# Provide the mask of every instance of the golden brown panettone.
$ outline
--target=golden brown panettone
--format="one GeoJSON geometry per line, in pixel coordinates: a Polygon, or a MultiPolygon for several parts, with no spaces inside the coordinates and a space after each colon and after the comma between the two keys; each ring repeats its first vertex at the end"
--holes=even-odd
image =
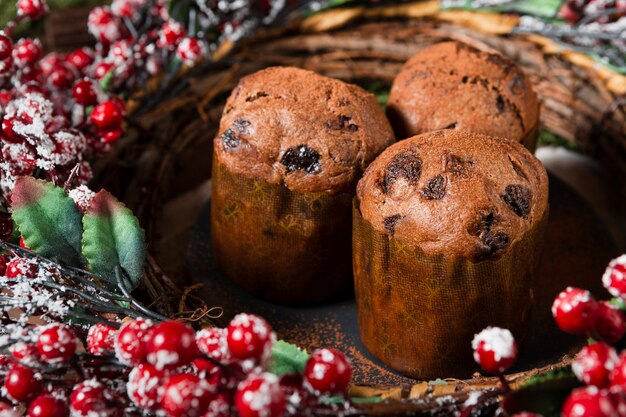
{"type": "Polygon", "coordinates": [[[272,301],[293,304],[319,302],[336,296],[351,287],[351,201],[355,192],[356,183],[367,166],[382,150],[394,141],[393,132],[377,99],[359,87],[296,68],[277,67],[264,70],[243,78],[228,99],[214,143],[214,155],[211,216],[212,253],[220,267],[229,278],[249,292],[272,301]]]}
{"type": "Polygon", "coordinates": [[[507,138],[522,143],[531,151],[535,149],[539,116],[539,102],[531,84],[514,62],[498,54],[485,52],[459,42],[442,42],[422,49],[408,61],[393,82],[387,109],[389,118],[399,139],[438,129],[466,130],[491,136],[507,138]]]}

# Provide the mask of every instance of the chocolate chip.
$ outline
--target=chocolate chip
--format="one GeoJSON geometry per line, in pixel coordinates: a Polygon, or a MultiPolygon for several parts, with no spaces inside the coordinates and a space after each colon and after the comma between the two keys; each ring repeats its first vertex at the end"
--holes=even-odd
{"type": "Polygon", "coordinates": [[[350,122],[352,118],[344,115],[341,115],[336,118],[330,120],[325,123],[325,128],[332,130],[346,130],[353,132],[358,131],[358,126],[350,122]]]}
{"type": "Polygon", "coordinates": [[[231,150],[236,149],[240,145],[240,141],[239,134],[243,134],[247,133],[247,128],[252,124],[248,120],[241,118],[237,118],[233,123],[231,127],[222,133],[221,138],[224,144],[224,146],[227,150],[231,150]]]}
{"type": "Polygon", "coordinates": [[[287,168],[287,174],[298,170],[303,170],[309,174],[318,172],[321,168],[320,159],[320,154],[313,149],[305,145],[301,145],[287,149],[283,155],[280,162],[287,168]]]}
{"type": "Polygon", "coordinates": [[[239,138],[234,131],[230,128],[228,129],[222,133],[221,138],[223,142],[224,146],[227,150],[231,150],[235,149],[239,146],[240,142],[239,138]]]}
{"type": "Polygon", "coordinates": [[[493,226],[500,221],[500,217],[492,210],[486,209],[488,210],[482,210],[478,213],[477,220],[470,224],[467,230],[470,235],[480,237],[491,231],[493,226]]]}
{"type": "Polygon", "coordinates": [[[440,200],[445,196],[446,192],[446,179],[442,175],[438,175],[426,182],[425,186],[422,190],[422,194],[426,200],[440,200]]]}
{"type": "Polygon", "coordinates": [[[496,101],[496,105],[498,113],[501,113],[504,109],[505,104],[504,100],[502,96],[498,94],[496,101]]]}
{"type": "Polygon", "coordinates": [[[469,81],[469,77],[467,76],[463,76],[462,79],[462,83],[464,83],[464,84],[468,82],[469,81]]]}
{"type": "Polygon", "coordinates": [[[487,232],[481,236],[478,246],[474,255],[474,260],[479,261],[490,259],[504,252],[510,243],[510,238],[508,234],[504,232],[487,232]]]}
{"type": "Polygon", "coordinates": [[[392,216],[384,218],[384,226],[387,232],[392,236],[394,236],[396,223],[403,218],[405,217],[399,214],[397,214],[392,216]]]}
{"type": "Polygon", "coordinates": [[[417,185],[418,182],[421,175],[421,169],[422,163],[420,158],[412,152],[407,151],[396,154],[391,162],[386,166],[383,178],[380,185],[384,193],[388,192],[391,185],[400,177],[404,178],[412,185],[417,185]]]}
{"type": "Polygon", "coordinates": [[[452,173],[455,177],[460,178],[469,178],[472,174],[474,162],[468,158],[463,158],[459,156],[451,154],[447,154],[445,157],[445,165],[446,171],[452,173]]]}
{"type": "Polygon", "coordinates": [[[458,124],[457,122],[454,122],[445,127],[442,129],[454,129],[456,128],[458,124]]]}
{"type": "Polygon", "coordinates": [[[517,175],[526,180],[528,180],[528,178],[520,162],[509,155],[509,159],[514,170],[517,175]]]}
{"type": "Polygon", "coordinates": [[[532,194],[529,188],[523,185],[514,184],[512,185],[508,185],[505,189],[505,193],[501,196],[504,201],[515,214],[524,218],[530,213],[531,208],[532,194]]]}

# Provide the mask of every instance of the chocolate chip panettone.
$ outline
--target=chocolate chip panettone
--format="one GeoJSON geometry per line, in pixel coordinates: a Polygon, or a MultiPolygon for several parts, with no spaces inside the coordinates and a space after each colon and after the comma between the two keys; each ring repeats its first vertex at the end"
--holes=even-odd
{"type": "Polygon", "coordinates": [[[497,137],[505,137],[522,143],[532,152],[536,144],[539,115],[539,101],[530,83],[515,63],[499,54],[484,52],[459,42],[445,42],[432,45],[421,50],[408,61],[393,82],[387,109],[389,118],[399,139],[438,129],[448,129],[465,130],[497,137]]]}
{"type": "Polygon", "coordinates": [[[212,249],[219,266],[234,281],[248,291],[270,300],[287,303],[315,302],[330,298],[347,289],[351,283],[350,265],[351,203],[357,181],[367,166],[380,152],[394,141],[393,132],[376,98],[359,87],[296,68],[277,67],[267,69],[243,78],[228,99],[214,143],[214,165],[212,199],[212,249]]]}
{"type": "Polygon", "coordinates": [[[382,361],[405,374],[420,378],[429,378],[438,375],[465,376],[471,373],[470,341],[474,334],[490,324],[511,329],[518,337],[522,337],[532,298],[534,282],[548,210],[548,178],[542,164],[519,143],[456,130],[439,130],[400,141],[386,150],[371,164],[358,184],[354,215],[354,269],[361,335],[367,348],[382,361]],[[441,353],[446,352],[447,360],[441,361],[441,353]]]}

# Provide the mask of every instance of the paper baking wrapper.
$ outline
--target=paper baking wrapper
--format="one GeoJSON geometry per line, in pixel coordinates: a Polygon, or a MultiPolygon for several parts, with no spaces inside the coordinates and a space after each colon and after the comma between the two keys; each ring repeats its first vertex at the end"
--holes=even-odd
{"type": "Polygon", "coordinates": [[[219,267],[233,281],[248,292],[265,299],[285,304],[313,303],[330,299],[351,288],[351,194],[332,196],[319,193],[296,193],[281,185],[272,184],[231,172],[214,158],[212,178],[211,219],[211,238],[213,255],[219,267]]]}
{"type": "Polygon", "coordinates": [[[474,335],[487,326],[497,326],[510,329],[518,341],[524,337],[529,319],[547,216],[520,240],[512,244],[509,251],[498,260],[473,263],[463,258],[453,258],[441,255],[430,255],[417,248],[378,231],[361,216],[355,199],[353,210],[353,264],[360,333],[363,343],[372,354],[386,365],[410,377],[421,379],[453,377],[468,377],[478,368],[472,357],[471,341],[474,335]]]}

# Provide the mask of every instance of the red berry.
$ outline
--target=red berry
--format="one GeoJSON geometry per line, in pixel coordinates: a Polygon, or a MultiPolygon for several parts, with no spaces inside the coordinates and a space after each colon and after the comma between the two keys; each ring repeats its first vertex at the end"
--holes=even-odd
{"type": "Polygon", "coordinates": [[[19,242],[19,246],[27,250],[31,250],[31,248],[26,245],[25,241],[23,236],[20,236],[19,242]]]}
{"type": "Polygon", "coordinates": [[[626,390],[626,354],[622,353],[610,374],[610,385],[614,387],[619,387],[626,390]]]}
{"type": "Polygon", "coordinates": [[[33,20],[41,18],[47,11],[47,5],[45,0],[17,0],[18,15],[22,16],[26,16],[33,20]]]}
{"type": "Polygon", "coordinates": [[[128,378],[127,391],[129,397],[135,405],[143,409],[154,411],[159,407],[162,398],[163,390],[163,381],[165,374],[163,370],[158,370],[153,366],[149,364],[141,364],[131,370],[128,378]]]}
{"type": "Polygon", "coordinates": [[[207,411],[209,404],[213,398],[214,387],[204,380],[195,375],[188,373],[184,373],[170,376],[165,384],[161,406],[169,417],[200,417],[207,411]]]}
{"type": "Polygon", "coordinates": [[[9,58],[12,54],[13,45],[11,39],[2,31],[0,31],[0,61],[4,61],[4,60],[9,58]]]}
{"type": "Polygon", "coordinates": [[[221,363],[226,364],[230,363],[232,359],[228,346],[226,329],[214,327],[215,328],[207,328],[203,329],[196,334],[196,341],[200,351],[209,357],[221,363]]]}
{"type": "Polygon", "coordinates": [[[91,65],[94,59],[93,52],[88,48],[79,48],[69,53],[66,58],[66,61],[79,71],[83,71],[90,65],[91,65]]]}
{"type": "Polygon", "coordinates": [[[102,139],[103,142],[108,144],[116,142],[121,136],[123,132],[121,129],[116,129],[112,130],[104,131],[100,132],[102,139]]]}
{"type": "Polygon", "coordinates": [[[192,360],[197,357],[199,353],[197,345],[195,341],[195,333],[191,327],[181,322],[170,320],[159,323],[154,326],[146,343],[147,360],[158,369],[170,369],[191,363],[192,360]]]}
{"type": "Polygon", "coordinates": [[[59,324],[50,324],[43,329],[38,338],[36,344],[37,349],[42,359],[49,363],[64,363],[70,360],[76,352],[79,340],[71,328],[65,325],[59,324]]]}
{"type": "Polygon", "coordinates": [[[95,66],[94,71],[94,78],[100,81],[111,71],[114,69],[114,65],[111,63],[104,62],[100,62],[95,66]]]}
{"type": "Polygon", "coordinates": [[[350,382],[352,374],[352,370],[349,360],[340,352],[334,349],[317,349],[311,356],[307,362],[304,373],[304,379],[305,385],[313,391],[327,393],[340,393],[346,390],[350,382]]]}
{"type": "Polygon", "coordinates": [[[522,412],[514,414],[512,417],[543,417],[539,414],[533,413],[532,412],[528,412],[524,411],[526,412],[522,412]]]}
{"type": "Polygon", "coordinates": [[[156,44],[160,47],[174,47],[184,38],[186,34],[186,30],[182,24],[178,22],[173,20],[169,20],[163,24],[163,26],[159,34],[159,38],[156,44]]]}
{"type": "Polygon", "coordinates": [[[246,359],[263,360],[269,355],[272,344],[275,339],[275,335],[268,323],[260,317],[254,315],[242,313],[234,317],[227,329],[227,341],[229,349],[234,357],[241,359],[246,359]]]}
{"type": "Polygon", "coordinates": [[[153,324],[150,320],[138,319],[124,323],[118,331],[115,341],[115,348],[116,358],[126,365],[135,366],[146,361],[146,341],[153,324]]]}
{"type": "Polygon", "coordinates": [[[48,83],[54,88],[61,90],[69,88],[73,83],[75,79],[75,74],[67,65],[63,64],[55,67],[47,77],[48,83]]]}
{"type": "Polygon", "coordinates": [[[583,347],[576,357],[572,364],[572,370],[579,380],[588,385],[592,385],[602,389],[609,386],[609,377],[619,360],[617,353],[613,348],[603,343],[594,343],[587,346],[583,347]]]}
{"type": "Polygon", "coordinates": [[[6,277],[11,279],[18,278],[35,278],[38,273],[38,269],[35,263],[23,258],[16,257],[11,260],[7,265],[6,273],[6,277]]]}
{"type": "Polygon", "coordinates": [[[48,394],[42,395],[34,399],[30,404],[28,411],[28,417],[57,417],[66,416],[69,414],[69,410],[65,402],[51,395],[48,394]]]}
{"type": "Polygon", "coordinates": [[[487,327],[475,336],[472,342],[472,346],[474,353],[474,360],[487,372],[494,374],[498,374],[503,372],[510,368],[517,359],[517,345],[512,334],[509,330],[496,327],[487,327]]]}
{"type": "Polygon", "coordinates": [[[88,18],[88,28],[90,33],[103,44],[107,45],[125,36],[125,31],[120,20],[114,15],[109,6],[102,6],[93,8],[91,11],[88,18]]]}
{"type": "Polygon", "coordinates": [[[97,92],[94,85],[92,81],[84,79],[75,83],[72,90],[72,94],[76,102],[82,105],[87,106],[93,105],[97,103],[98,99],[97,92]]]}
{"type": "Polygon", "coordinates": [[[28,365],[35,365],[39,364],[41,359],[38,350],[34,344],[30,344],[23,342],[17,342],[11,346],[9,350],[13,359],[21,363],[28,365]]]}
{"type": "Polygon", "coordinates": [[[21,68],[34,65],[42,57],[43,49],[40,42],[35,39],[23,38],[18,41],[13,50],[13,54],[14,62],[21,68]]]}
{"type": "Polygon", "coordinates": [[[203,358],[198,358],[193,360],[191,364],[196,373],[196,374],[205,373],[210,373],[214,371],[217,367],[214,363],[207,359],[203,358]]]}
{"type": "Polygon", "coordinates": [[[104,130],[115,129],[119,128],[123,122],[122,113],[118,105],[110,101],[105,101],[105,102],[98,104],[93,110],[90,116],[91,122],[99,128],[104,130]]]}
{"type": "Polygon", "coordinates": [[[598,303],[599,317],[595,329],[597,333],[604,342],[611,344],[615,343],[621,339],[626,331],[626,318],[624,314],[620,309],[609,302],[603,301],[598,303]]]}
{"type": "Polygon", "coordinates": [[[0,417],[21,417],[22,414],[15,410],[11,404],[3,400],[0,400],[0,417]]]}
{"type": "Polygon", "coordinates": [[[44,75],[47,76],[51,73],[53,69],[60,65],[64,62],[64,58],[60,55],[56,53],[52,52],[53,53],[49,53],[40,60],[39,65],[44,75]]]}
{"type": "Polygon", "coordinates": [[[5,388],[10,397],[19,402],[25,402],[30,400],[37,396],[41,390],[42,387],[39,375],[32,369],[15,363],[10,369],[5,377],[5,388]]]}
{"type": "Polygon", "coordinates": [[[232,405],[228,398],[227,394],[220,393],[216,397],[209,405],[208,409],[202,417],[233,417],[232,405]]]}
{"type": "Polygon", "coordinates": [[[556,298],[552,306],[552,313],[559,328],[567,333],[578,334],[587,333],[595,327],[599,315],[598,310],[598,304],[589,291],[577,288],[570,287],[560,293],[556,298]]]}
{"type": "Polygon", "coordinates": [[[8,257],[4,255],[0,255],[0,275],[5,275],[6,273],[7,265],[9,261],[8,257]]]}
{"type": "Polygon", "coordinates": [[[609,293],[615,297],[622,297],[626,296],[626,253],[612,260],[607,267],[603,275],[602,280],[603,285],[609,292],[609,293]]]}
{"type": "Polygon", "coordinates": [[[106,417],[115,415],[114,411],[110,406],[107,398],[108,394],[105,386],[101,383],[93,379],[87,380],[75,386],[72,391],[70,398],[71,417],[87,417],[98,416],[106,417]]]}
{"type": "Polygon", "coordinates": [[[610,399],[607,391],[603,390],[599,390],[595,387],[586,387],[573,390],[563,405],[561,416],[564,417],[616,417],[617,413],[610,399]]]}
{"type": "Polygon", "coordinates": [[[2,139],[7,142],[12,143],[19,143],[23,141],[23,138],[13,131],[13,127],[16,119],[10,118],[4,118],[2,121],[2,139]]]}
{"type": "Polygon", "coordinates": [[[176,52],[177,56],[187,64],[191,65],[199,61],[203,56],[205,52],[205,49],[203,45],[198,39],[194,38],[186,37],[181,40],[177,47],[176,52]]]}
{"type": "Polygon", "coordinates": [[[89,353],[96,355],[102,355],[107,353],[105,352],[114,352],[115,348],[114,346],[117,329],[106,324],[99,323],[90,327],[87,338],[87,349],[89,353]]]}
{"type": "Polygon", "coordinates": [[[256,375],[251,375],[245,380],[239,384],[234,398],[235,407],[240,417],[280,417],[285,413],[286,407],[286,399],[284,394],[280,387],[278,378],[275,374],[263,373],[256,375]]]}

